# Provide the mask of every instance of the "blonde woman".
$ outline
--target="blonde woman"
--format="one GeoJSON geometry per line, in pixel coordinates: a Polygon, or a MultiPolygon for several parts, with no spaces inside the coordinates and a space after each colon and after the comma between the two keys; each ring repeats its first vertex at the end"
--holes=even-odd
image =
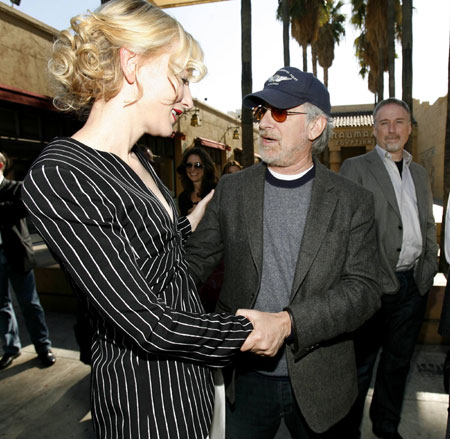
{"type": "Polygon", "coordinates": [[[36,227],[70,279],[74,290],[86,303],[94,324],[92,347],[92,414],[96,437],[108,439],[131,438],[191,439],[208,437],[214,400],[214,390],[211,370],[228,364],[252,330],[252,325],[245,317],[226,314],[205,314],[184,258],[183,242],[199,221],[211,196],[205,197],[188,217],[179,217],[170,194],[156,174],[150,162],[134,145],[144,133],[159,136],[171,136],[175,123],[182,113],[193,106],[188,81],[200,79],[205,73],[200,47],[179,23],[156,7],[143,0],[112,0],[95,12],[73,18],[69,29],[61,33],[54,46],[53,56],[49,64],[50,72],[59,87],[55,102],[58,108],[88,113],[83,127],[70,138],[58,138],[51,142],[34,164],[24,183],[24,200],[36,227]]]}

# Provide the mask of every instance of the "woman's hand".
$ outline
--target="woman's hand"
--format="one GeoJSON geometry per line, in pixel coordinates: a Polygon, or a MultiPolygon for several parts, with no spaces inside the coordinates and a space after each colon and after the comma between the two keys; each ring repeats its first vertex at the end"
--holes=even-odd
{"type": "Polygon", "coordinates": [[[193,230],[194,232],[197,227],[205,212],[206,208],[207,205],[212,198],[214,194],[214,190],[210,190],[212,191],[201,200],[198,203],[192,211],[187,217],[191,225],[192,232],[193,230]]]}

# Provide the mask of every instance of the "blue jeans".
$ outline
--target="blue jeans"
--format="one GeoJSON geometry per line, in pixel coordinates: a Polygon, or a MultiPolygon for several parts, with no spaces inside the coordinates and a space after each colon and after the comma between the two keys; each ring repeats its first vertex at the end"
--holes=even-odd
{"type": "Polygon", "coordinates": [[[283,418],[292,438],[297,439],[330,438],[327,433],[321,434],[314,433],[308,426],[301,413],[288,377],[272,377],[255,372],[237,373],[235,381],[235,402],[232,406],[227,400],[226,417],[226,439],[274,439],[283,418]]]}
{"type": "Polygon", "coordinates": [[[0,246],[0,336],[2,341],[4,353],[15,354],[20,352],[21,345],[18,326],[11,299],[10,292],[10,285],[15,294],[23,314],[24,320],[32,342],[38,354],[47,350],[51,347],[48,330],[46,325],[44,311],[40,303],[36,288],[34,274],[33,270],[25,272],[18,272],[12,269],[8,263],[2,248],[0,246]]]}

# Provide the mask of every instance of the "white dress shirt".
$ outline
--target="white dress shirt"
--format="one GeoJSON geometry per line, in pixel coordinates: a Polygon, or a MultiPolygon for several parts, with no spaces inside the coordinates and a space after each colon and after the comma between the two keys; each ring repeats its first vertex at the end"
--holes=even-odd
{"type": "Polygon", "coordinates": [[[390,153],[376,144],[376,149],[382,160],[387,170],[394,188],[397,201],[401,216],[403,231],[402,244],[400,253],[396,268],[396,271],[404,271],[414,267],[422,252],[422,235],[420,226],[416,192],[411,173],[409,167],[413,157],[407,151],[403,150],[403,164],[402,175],[400,175],[398,168],[390,153]]]}

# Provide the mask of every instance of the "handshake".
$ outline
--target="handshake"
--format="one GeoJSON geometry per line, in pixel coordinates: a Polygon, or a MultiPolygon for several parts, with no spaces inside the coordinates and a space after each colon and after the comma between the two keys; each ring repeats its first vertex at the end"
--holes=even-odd
{"type": "Polygon", "coordinates": [[[241,351],[249,351],[258,355],[274,357],[280,348],[284,343],[286,338],[291,334],[291,319],[289,313],[285,311],[278,313],[271,313],[248,309],[238,309],[235,315],[240,315],[246,317],[253,325],[254,329],[241,347],[241,351]]]}

